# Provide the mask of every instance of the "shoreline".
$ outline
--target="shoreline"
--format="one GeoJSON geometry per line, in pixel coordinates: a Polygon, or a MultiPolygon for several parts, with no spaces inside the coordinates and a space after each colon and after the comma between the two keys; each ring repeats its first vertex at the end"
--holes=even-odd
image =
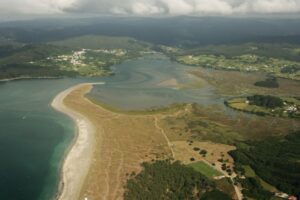
{"type": "Polygon", "coordinates": [[[25,76],[20,76],[22,77],[8,78],[0,79],[0,82],[5,82],[3,83],[7,82],[21,80],[29,80],[38,79],[36,80],[41,79],[60,79],[62,78],[61,76],[53,77],[55,76],[51,77],[53,76],[46,77],[48,76],[42,77],[43,76],[39,77],[35,77],[25,76]]]}
{"type": "Polygon", "coordinates": [[[68,116],[73,120],[76,125],[76,130],[74,138],[68,149],[65,152],[64,158],[61,165],[59,187],[57,195],[54,198],[58,200],[74,199],[79,199],[81,190],[86,176],[87,176],[92,159],[93,151],[94,153],[95,143],[94,138],[95,132],[95,128],[93,124],[86,117],[81,114],[74,111],[66,106],[63,101],[70,93],[79,87],[83,85],[93,85],[93,83],[83,83],[72,87],[65,90],[59,93],[52,101],[51,106],[56,110],[68,116]]]}

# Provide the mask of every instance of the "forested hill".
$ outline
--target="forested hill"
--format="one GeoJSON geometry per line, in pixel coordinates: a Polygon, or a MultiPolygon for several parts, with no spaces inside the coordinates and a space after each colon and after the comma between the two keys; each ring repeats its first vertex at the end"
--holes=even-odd
{"type": "Polygon", "coordinates": [[[222,44],[248,42],[273,42],[300,43],[300,22],[299,18],[289,19],[264,18],[266,19],[254,18],[204,17],[186,17],[154,18],[136,18],[102,17],[100,18],[68,19],[39,20],[20,22],[12,22],[0,24],[0,36],[15,39],[20,42],[46,42],[66,39],[66,38],[85,35],[98,35],[121,36],[131,37],[140,40],[158,44],[182,46],[190,46],[212,44],[222,44]]]}
{"type": "MultiPolygon", "coordinates": [[[[300,196],[300,165],[299,161],[300,157],[300,132],[298,131],[287,136],[283,138],[282,137],[276,138],[269,138],[265,140],[261,141],[255,141],[247,143],[247,147],[238,149],[230,153],[233,157],[235,161],[237,169],[242,169],[242,165],[247,165],[251,166],[254,170],[256,174],[267,182],[273,185],[280,190],[285,192],[289,194],[300,196]]],[[[251,196],[248,192],[247,194],[251,196]]]]}

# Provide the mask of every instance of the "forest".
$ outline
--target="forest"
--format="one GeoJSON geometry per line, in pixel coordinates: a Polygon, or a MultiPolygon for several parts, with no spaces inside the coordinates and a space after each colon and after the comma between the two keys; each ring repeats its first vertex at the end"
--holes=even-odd
{"type": "Polygon", "coordinates": [[[263,107],[270,108],[274,108],[283,106],[283,100],[281,98],[273,96],[267,95],[255,95],[251,96],[248,96],[247,99],[248,100],[250,105],[262,106],[263,107]]]}
{"type": "MultiPolygon", "coordinates": [[[[257,175],[268,183],[274,186],[281,191],[285,192],[292,195],[300,196],[300,165],[299,161],[300,157],[300,131],[298,131],[288,135],[284,137],[273,137],[260,141],[250,141],[245,143],[244,148],[240,147],[236,150],[230,152],[230,155],[234,158],[237,171],[243,171],[243,165],[249,165],[254,170],[257,175]]],[[[252,182],[256,180],[248,180],[247,184],[251,183],[252,186],[257,184],[252,182]]]]}
{"type": "Polygon", "coordinates": [[[105,76],[114,75],[110,68],[111,66],[133,58],[141,56],[141,52],[149,50],[148,44],[143,42],[138,41],[131,38],[123,37],[93,36],[87,36],[72,38],[65,40],[49,43],[27,44],[16,43],[12,44],[0,45],[0,79],[18,78],[27,77],[44,77],[81,76],[105,76]]]}
{"type": "Polygon", "coordinates": [[[279,84],[276,77],[269,77],[267,78],[266,79],[266,80],[255,82],[254,85],[259,87],[272,88],[278,88],[279,86],[279,84]]]}
{"type": "Polygon", "coordinates": [[[174,162],[167,160],[158,160],[152,163],[143,163],[143,171],[136,175],[132,174],[126,186],[125,199],[127,200],[138,199],[142,200],[143,199],[151,200],[162,199],[170,200],[193,199],[215,199],[216,197],[219,199],[230,200],[231,198],[226,194],[218,190],[213,182],[208,179],[203,175],[195,170],[191,167],[186,166],[182,164],[178,161],[174,162]]]}

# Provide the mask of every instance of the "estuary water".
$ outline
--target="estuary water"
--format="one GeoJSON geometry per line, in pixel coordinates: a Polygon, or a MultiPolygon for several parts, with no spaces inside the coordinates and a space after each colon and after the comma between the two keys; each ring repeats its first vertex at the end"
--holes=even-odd
{"type": "Polygon", "coordinates": [[[74,138],[75,127],[71,119],[53,109],[50,105],[53,98],[60,92],[72,86],[82,82],[105,81],[105,85],[95,86],[90,95],[103,102],[124,109],[143,109],[168,105],[172,103],[193,102],[204,104],[222,104],[222,100],[215,94],[214,88],[200,80],[202,86],[198,88],[192,87],[193,83],[200,81],[186,72],[192,68],[172,62],[166,57],[160,54],[149,55],[114,66],[115,76],[101,78],[79,79],[33,80],[27,80],[13,81],[0,84],[0,200],[48,200],[54,197],[58,189],[60,167],[65,153],[74,138]]]}
{"type": "Polygon", "coordinates": [[[162,54],[151,54],[140,58],[123,63],[120,65],[115,66],[115,76],[102,79],[106,84],[102,86],[95,86],[90,95],[91,96],[99,101],[124,110],[143,109],[165,106],[174,103],[199,103],[203,105],[216,104],[223,105],[223,100],[215,92],[214,88],[204,81],[190,74],[189,71],[195,70],[193,67],[182,65],[172,61],[162,54]]]}

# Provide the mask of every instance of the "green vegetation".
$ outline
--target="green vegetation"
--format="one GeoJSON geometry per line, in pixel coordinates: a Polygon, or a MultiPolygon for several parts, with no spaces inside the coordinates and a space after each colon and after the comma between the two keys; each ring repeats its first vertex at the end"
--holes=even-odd
{"type": "Polygon", "coordinates": [[[298,72],[299,70],[300,72],[300,66],[296,65],[292,65],[294,66],[288,66],[281,69],[281,73],[288,74],[293,74],[298,72]]]}
{"type": "Polygon", "coordinates": [[[37,65],[19,64],[8,64],[10,65],[0,66],[0,79],[21,78],[32,78],[39,77],[50,78],[68,76],[73,76],[78,75],[74,72],[66,72],[62,71],[55,67],[51,68],[52,67],[42,67],[37,65]]]}
{"type": "Polygon", "coordinates": [[[300,71],[293,73],[283,73],[282,70],[283,68],[291,66],[300,66],[300,62],[298,62],[274,58],[263,57],[252,54],[246,54],[244,55],[238,56],[231,58],[226,58],[225,56],[205,55],[189,55],[179,56],[175,59],[179,62],[185,64],[210,68],[226,70],[230,70],[246,72],[255,72],[259,71],[262,72],[266,72],[275,76],[280,77],[293,79],[300,80],[300,71]]]}
{"type": "Polygon", "coordinates": [[[91,49],[95,50],[100,49],[106,49],[110,50],[117,49],[123,49],[128,51],[137,52],[146,50],[149,48],[149,44],[144,42],[138,41],[132,38],[126,37],[115,37],[107,36],[91,35],[87,35],[85,36],[77,37],[59,41],[54,42],[50,43],[52,44],[63,47],[68,47],[74,49],[91,49]]]}
{"type": "Polygon", "coordinates": [[[262,179],[256,175],[255,171],[250,167],[252,166],[246,165],[245,165],[241,167],[245,168],[244,169],[244,175],[247,177],[251,178],[255,178],[265,190],[272,192],[276,192],[278,190],[275,187],[269,184],[262,179]]]}
{"type": "MultiPolygon", "coordinates": [[[[179,124],[181,120],[185,121],[185,126],[183,129],[183,133],[187,133],[191,135],[192,139],[200,141],[206,140],[211,141],[218,143],[229,144],[233,142],[234,138],[236,139],[240,137],[235,132],[230,129],[230,127],[224,126],[224,125],[211,120],[195,118],[193,120],[192,116],[190,119],[182,118],[184,119],[178,119],[176,120],[179,124]]],[[[199,154],[205,155],[204,151],[199,154]]]]}
{"type": "Polygon", "coordinates": [[[82,76],[92,76],[111,75],[112,73],[110,69],[110,66],[117,64],[127,59],[128,59],[127,52],[121,49],[109,50],[105,50],[101,49],[97,50],[83,49],[78,51],[73,51],[70,53],[52,57],[48,57],[47,59],[41,60],[37,62],[40,65],[45,67],[50,66],[58,66],[61,71],[73,71],[82,76]]]}
{"type": "Polygon", "coordinates": [[[0,64],[3,65],[13,64],[20,63],[28,63],[32,61],[36,61],[46,59],[46,58],[51,56],[55,56],[66,53],[67,52],[71,52],[71,50],[67,48],[58,47],[53,45],[41,44],[37,44],[33,45],[32,44],[28,45],[25,45],[21,47],[16,47],[12,46],[6,47],[2,47],[2,55],[0,60],[0,64]]]}
{"type": "Polygon", "coordinates": [[[128,181],[126,186],[125,197],[126,200],[137,199],[168,199],[172,200],[181,199],[202,199],[202,197],[208,199],[217,196],[221,197],[226,196],[227,200],[231,198],[222,192],[216,190],[214,183],[209,180],[204,176],[200,173],[195,171],[193,168],[183,165],[178,162],[162,161],[157,161],[153,163],[144,163],[142,172],[135,176],[133,175],[128,181]]]}
{"type": "MultiPolygon", "coordinates": [[[[144,51],[149,51],[149,44],[135,40],[131,38],[125,37],[114,37],[104,36],[89,35],[85,36],[77,37],[50,43],[61,47],[65,47],[75,49],[71,54],[60,55],[59,57],[50,58],[51,62],[60,66],[62,70],[71,71],[77,71],[80,75],[85,76],[111,75],[110,66],[121,63],[126,60],[135,58],[141,56],[144,51]]],[[[49,58],[47,62],[48,64],[49,58]]]]}
{"type": "Polygon", "coordinates": [[[83,76],[105,76],[113,74],[110,68],[110,66],[123,62],[123,61],[141,56],[144,51],[150,51],[147,43],[140,42],[129,38],[119,37],[95,36],[82,36],[84,37],[73,38],[48,44],[11,45],[0,45],[0,79],[8,78],[29,77],[47,77],[74,76],[78,75],[83,76]]]}
{"type": "Polygon", "coordinates": [[[225,192],[225,193],[230,195],[231,196],[235,196],[236,194],[236,192],[234,188],[232,180],[230,178],[226,177],[227,178],[223,178],[221,179],[215,180],[216,185],[218,189],[225,192]]]}
{"type": "MultiPolygon", "coordinates": [[[[225,70],[248,72],[265,72],[274,76],[298,80],[300,80],[300,46],[295,46],[282,44],[270,45],[272,44],[267,44],[247,43],[249,44],[231,45],[208,46],[192,49],[178,49],[163,47],[160,48],[161,51],[168,55],[173,59],[184,64],[195,66],[225,70]]],[[[274,88],[273,84],[270,85],[274,88]]]]}
{"type": "Polygon", "coordinates": [[[73,76],[77,73],[69,71],[64,71],[60,70],[58,66],[42,66],[38,63],[34,62],[45,59],[50,56],[58,55],[65,52],[70,50],[63,48],[59,48],[52,45],[44,45],[27,45],[18,48],[11,46],[5,50],[1,50],[0,63],[0,79],[10,78],[25,77],[52,77],[69,76],[73,76]]]}
{"type": "Polygon", "coordinates": [[[251,96],[248,96],[247,99],[248,100],[250,105],[263,106],[261,107],[272,108],[282,107],[284,104],[282,99],[278,97],[267,95],[255,95],[251,96]]]}
{"type": "Polygon", "coordinates": [[[242,97],[233,98],[224,102],[229,107],[240,111],[252,113],[259,115],[266,115],[282,117],[299,118],[300,116],[300,101],[296,98],[285,98],[283,97],[281,98],[273,96],[266,95],[252,95],[254,96],[242,97]]]}
{"type": "Polygon", "coordinates": [[[218,190],[213,190],[215,191],[211,191],[206,193],[202,196],[201,200],[229,200],[233,199],[231,198],[226,194],[218,190]]]}
{"type": "Polygon", "coordinates": [[[113,112],[118,113],[130,115],[149,115],[160,114],[164,113],[164,114],[168,113],[172,113],[183,109],[186,107],[186,104],[172,104],[168,106],[162,107],[155,107],[143,110],[125,110],[121,108],[115,107],[107,104],[96,99],[91,96],[88,95],[87,98],[94,103],[102,107],[103,108],[113,112]]]}
{"type": "MultiPolygon", "coordinates": [[[[248,147],[240,148],[229,153],[234,159],[237,173],[244,174],[245,172],[244,165],[249,165],[259,177],[284,192],[298,196],[300,195],[300,165],[299,161],[300,157],[300,131],[292,133],[285,137],[274,137],[259,141],[250,141],[246,143],[248,147]]],[[[258,188],[263,189],[258,179],[254,177],[251,177],[243,181],[241,185],[246,185],[249,191],[248,196],[257,193],[257,191],[253,192],[254,188],[258,188]]],[[[270,195],[267,192],[266,195],[270,195]]]]}
{"type": "Polygon", "coordinates": [[[200,54],[203,55],[210,55],[223,56],[227,58],[231,58],[235,57],[249,54],[256,55],[261,57],[276,58],[285,60],[296,61],[296,62],[300,61],[300,45],[295,45],[279,43],[275,44],[267,43],[243,43],[245,44],[229,45],[210,45],[192,49],[182,50],[181,54],[192,55],[200,54]]]}
{"type": "Polygon", "coordinates": [[[266,200],[271,199],[272,196],[274,196],[273,193],[266,190],[261,186],[259,179],[250,177],[249,179],[248,177],[244,179],[237,179],[237,183],[238,181],[241,185],[243,189],[242,192],[244,196],[253,199],[262,200],[266,200]]]}
{"type": "Polygon", "coordinates": [[[197,161],[199,162],[192,163],[188,165],[193,168],[195,170],[199,172],[207,177],[211,179],[217,176],[219,176],[223,174],[221,173],[220,172],[216,170],[212,167],[205,163],[201,161],[197,161]]]}
{"type": "Polygon", "coordinates": [[[263,81],[259,81],[253,84],[256,86],[260,87],[273,88],[278,88],[279,86],[278,81],[277,83],[277,78],[273,77],[268,77],[267,79],[263,81]]]}

